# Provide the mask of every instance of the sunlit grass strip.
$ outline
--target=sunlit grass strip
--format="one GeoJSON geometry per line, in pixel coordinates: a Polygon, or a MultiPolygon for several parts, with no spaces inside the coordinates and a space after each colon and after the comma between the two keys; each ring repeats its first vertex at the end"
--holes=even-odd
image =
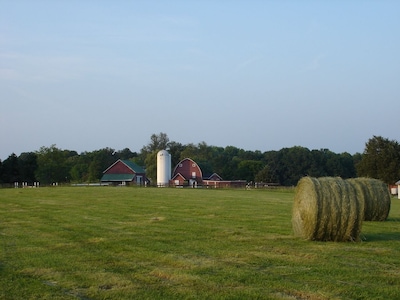
{"type": "Polygon", "coordinates": [[[340,178],[334,178],[330,177],[318,178],[304,177],[299,182],[296,188],[295,196],[292,215],[292,224],[295,235],[300,236],[308,240],[325,241],[357,241],[361,230],[362,222],[364,215],[364,201],[357,196],[357,192],[352,184],[340,178]]]}
{"type": "Polygon", "coordinates": [[[389,190],[387,186],[381,181],[376,179],[368,178],[356,178],[354,179],[348,179],[349,182],[354,185],[357,190],[358,197],[360,197],[365,204],[364,219],[366,221],[385,221],[389,214],[391,204],[391,200],[389,190]]]}

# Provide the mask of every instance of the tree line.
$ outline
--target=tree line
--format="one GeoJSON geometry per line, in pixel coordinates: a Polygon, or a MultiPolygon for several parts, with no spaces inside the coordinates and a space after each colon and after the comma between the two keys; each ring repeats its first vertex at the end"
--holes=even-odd
{"type": "Polygon", "coordinates": [[[16,182],[22,182],[48,184],[55,182],[62,183],[82,183],[99,182],[104,170],[119,159],[130,160],[145,168],[147,177],[154,183],[156,182],[156,158],[158,150],[167,149],[170,153],[173,167],[181,160],[188,157],[196,161],[201,168],[205,176],[217,173],[225,180],[244,180],[251,182],[271,183],[286,186],[296,185],[298,180],[304,176],[322,177],[327,176],[336,176],[344,178],[363,177],[368,177],[380,179],[386,183],[391,184],[400,179],[400,147],[399,142],[378,136],[374,136],[367,141],[364,152],[352,155],[346,152],[338,154],[327,149],[311,150],[305,147],[295,146],[277,151],[250,151],[232,146],[220,147],[208,145],[204,142],[184,145],[178,142],[170,141],[166,133],[152,134],[149,143],[138,152],[133,152],[128,148],[118,151],[111,148],[106,148],[90,152],[77,153],[76,151],[59,149],[55,144],[48,147],[41,147],[38,151],[22,153],[19,157],[13,153],[6,159],[0,162],[0,182],[3,186],[12,185],[16,182]]]}

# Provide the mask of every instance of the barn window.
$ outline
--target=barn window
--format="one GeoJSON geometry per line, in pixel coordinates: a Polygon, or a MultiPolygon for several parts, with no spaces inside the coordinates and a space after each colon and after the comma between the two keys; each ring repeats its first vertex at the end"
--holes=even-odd
{"type": "Polygon", "coordinates": [[[196,172],[192,172],[192,178],[196,178],[196,172]]]}
{"type": "Polygon", "coordinates": [[[196,164],[194,163],[193,162],[192,167],[196,167],[196,164]]]}

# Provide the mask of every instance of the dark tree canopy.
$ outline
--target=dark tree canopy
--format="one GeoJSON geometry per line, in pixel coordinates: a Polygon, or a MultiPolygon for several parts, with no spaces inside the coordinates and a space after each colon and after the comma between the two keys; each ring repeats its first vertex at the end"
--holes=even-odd
{"type": "Polygon", "coordinates": [[[36,181],[35,172],[38,166],[37,161],[37,157],[36,153],[32,152],[27,152],[29,153],[22,153],[18,158],[18,165],[20,180],[24,182],[34,182],[36,181]]]}
{"type": "Polygon", "coordinates": [[[295,146],[277,151],[250,151],[232,146],[221,147],[209,145],[205,142],[184,145],[178,142],[170,141],[166,133],[160,133],[151,135],[149,144],[142,147],[140,153],[133,152],[128,148],[118,151],[111,148],[107,148],[79,154],[75,151],[58,149],[55,144],[49,147],[42,147],[36,152],[23,153],[18,157],[13,153],[5,160],[0,163],[0,183],[9,184],[18,181],[32,182],[37,180],[44,184],[55,182],[98,182],[102,176],[105,169],[119,159],[130,160],[145,168],[147,177],[155,184],[157,169],[157,151],[165,149],[171,153],[172,169],[181,159],[190,158],[197,162],[201,168],[205,177],[217,172],[224,180],[245,180],[249,182],[257,182],[270,183],[288,186],[296,185],[299,179],[305,176],[321,177],[326,176],[338,176],[344,178],[364,176],[380,179],[388,183],[393,183],[400,179],[400,147],[398,142],[375,136],[367,142],[364,154],[357,153],[353,155],[346,153],[337,154],[327,149],[313,150],[299,146],[295,146]]]}
{"type": "Polygon", "coordinates": [[[360,176],[369,177],[379,179],[388,184],[392,184],[400,179],[400,144],[396,141],[387,139],[380,136],[373,136],[366,144],[364,152],[361,160],[357,165],[357,171],[360,176]]]}
{"type": "Polygon", "coordinates": [[[18,158],[15,153],[12,153],[2,164],[1,172],[2,170],[2,172],[0,180],[4,183],[10,183],[17,182],[21,181],[21,177],[20,175],[18,162],[18,158]]]}
{"type": "Polygon", "coordinates": [[[161,132],[157,135],[158,134],[153,134],[151,135],[149,144],[148,144],[142,148],[141,152],[151,153],[151,152],[163,150],[168,148],[169,139],[166,133],[161,132]]]}
{"type": "Polygon", "coordinates": [[[36,152],[38,168],[36,170],[35,175],[38,180],[43,183],[48,184],[55,182],[67,182],[69,174],[69,169],[67,164],[67,160],[70,155],[70,151],[58,149],[55,144],[49,147],[42,147],[36,152]]]}

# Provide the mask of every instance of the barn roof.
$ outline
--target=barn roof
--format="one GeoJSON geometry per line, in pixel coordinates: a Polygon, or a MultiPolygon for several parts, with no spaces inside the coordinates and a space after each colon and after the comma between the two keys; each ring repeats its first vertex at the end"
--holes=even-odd
{"type": "Polygon", "coordinates": [[[144,169],[133,162],[129,160],[120,160],[136,173],[145,173],[145,170],[144,169]]]}
{"type": "Polygon", "coordinates": [[[187,180],[186,179],[182,174],[178,172],[179,173],[176,173],[171,179],[171,180],[175,180],[177,177],[181,177],[183,180],[187,180]]]}
{"type": "Polygon", "coordinates": [[[111,182],[115,181],[118,182],[127,181],[131,181],[134,179],[135,175],[136,174],[104,174],[101,179],[101,181],[111,182]]]}
{"type": "Polygon", "coordinates": [[[124,164],[129,168],[135,173],[145,173],[145,170],[141,167],[137,165],[133,162],[129,160],[124,160],[118,159],[118,160],[105,170],[103,173],[105,173],[115,165],[120,162],[122,162],[124,164]]]}
{"type": "Polygon", "coordinates": [[[214,174],[204,176],[203,179],[208,180],[206,179],[219,178],[217,179],[222,181],[223,180],[221,176],[216,173],[212,173],[214,174]]]}
{"type": "MultiPolygon", "coordinates": [[[[200,179],[202,176],[202,172],[200,167],[193,159],[189,158],[184,158],[176,165],[172,173],[173,174],[179,173],[178,170],[179,167],[186,162],[189,162],[190,164],[194,164],[194,165],[200,172],[200,179]]],[[[181,174],[181,176],[185,177],[181,174]]],[[[180,173],[182,173],[181,171],[180,173]]]]}

